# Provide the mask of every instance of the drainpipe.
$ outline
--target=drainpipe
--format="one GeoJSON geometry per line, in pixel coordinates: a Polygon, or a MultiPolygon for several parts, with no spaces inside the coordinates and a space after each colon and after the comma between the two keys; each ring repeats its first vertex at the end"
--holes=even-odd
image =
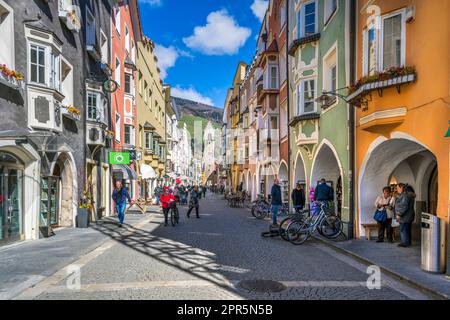
{"type": "MultiPolygon", "coordinates": [[[[349,166],[350,170],[349,175],[350,175],[349,198],[349,214],[348,237],[350,239],[354,238],[354,223],[356,206],[355,205],[355,161],[355,110],[353,105],[348,104],[349,110],[349,166]]],[[[356,11],[356,0],[350,0],[350,83],[354,83],[356,78],[356,11]]]]}
{"type": "Polygon", "coordinates": [[[288,126],[288,196],[289,202],[288,200],[289,213],[291,209],[291,204],[290,197],[292,184],[291,183],[291,142],[289,126],[290,118],[290,88],[289,84],[290,80],[289,75],[289,55],[288,51],[289,45],[289,31],[290,27],[289,10],[289,5],[290,5],[289,1],[286,1],[286,42],[285,46],[286,50],[286,70],[287,104],[287,121],[286,125],[288,126]]]}

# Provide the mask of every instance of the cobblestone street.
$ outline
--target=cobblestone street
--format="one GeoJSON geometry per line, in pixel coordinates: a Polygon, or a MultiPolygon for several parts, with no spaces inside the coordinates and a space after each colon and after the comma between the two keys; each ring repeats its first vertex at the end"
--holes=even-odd
{"type": "Polygon", "coordinates": [[[127,230],[121,234],[115,224],[105,223],[93,227],[109,239],[91,252],[85,254],[69,266],[77,265],[81,267],[81,288],[70,289],[67,285],[67,267],[62,269],[33,287],[22,292],[16,299],[372,299],[422,299],[427,297],[414,290],[383,276],[381,290],[369,290],[366,286],[366,267],[348,257],[344,256],[313,240],[302,246],[296,247],[280,239],[263,239],[259,234],[267,228],[268,222],[255,220],[248,209],[231,209],[226,206],[226,201],[214,195],[209,195],[201,201],[201,219],[185,217],[186,208],[181,208],[181,223],[175,228],[162,226],[163,216],[157,213],[146,216],[133,226],[127,224],[127,230]],[[286,289],[276,293],[260,293],[242,289],[238,283],[243,280],[272,280],[283,283],[286,289]]]}

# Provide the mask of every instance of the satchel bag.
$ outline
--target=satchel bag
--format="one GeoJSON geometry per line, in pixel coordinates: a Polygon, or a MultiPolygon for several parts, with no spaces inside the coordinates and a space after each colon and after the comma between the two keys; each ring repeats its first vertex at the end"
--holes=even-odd
{"type": "Polygon", "coordinates": [[[385,208],[384,210],[380,211],[381,210],[377,210],[374,215],[374,220],[380,223],[386,222],[387,220],[387,212],[385,208]]]}

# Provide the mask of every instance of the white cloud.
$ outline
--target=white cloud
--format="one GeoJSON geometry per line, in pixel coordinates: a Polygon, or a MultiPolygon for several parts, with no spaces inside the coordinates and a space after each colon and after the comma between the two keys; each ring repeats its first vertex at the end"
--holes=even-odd
{"type": "Polygon", "coordinates": [[[186,99],[212,106],[214,106],[213,100],[211,98],[204,96],[193,88],[192,86],[188,88],[181,88],[180,86],[176,86],[176,87],[171,88],[171,92],[172,96],[186,99]]]}
{"type": "Polygon", "coordinates": [[[266,11],[268,7],[269,1],[267,0],[254,0],[253,4],[251,5],[251,9],[253,13],[260,21],[261,22],[263,21],[266,11]]]}
{"type": "Polygon", "coordinates": [[[232,55],[237,53],[239,49],[243,46],[251,34],[251,29],[239,26],[234,18],[228,14],[227,10],[224,9],[210,13],[207,18],[207,24],[204,26],[195,26],[193,35],[183,38],[184,43],[190,48],[201,52],[208,55],[232,55]]]}
{"type": "Polygon", "coordinates": [[[157,6],[161,6],[162,4],[162,0],[139,0],[139,3],[143,5],[148,4],[148,5],[157,6]]]}
{"type": "Polygon", "coordinates": [[[173,46],[165,47],[161,45],[156,44],[155,49],[155,53],[158,59],[158,65],[161,70],[161,78],[164,79],[167,77],[167,70],[175,66],[176,62],[180,56],[180,52],[174,47],[173,46]]]}

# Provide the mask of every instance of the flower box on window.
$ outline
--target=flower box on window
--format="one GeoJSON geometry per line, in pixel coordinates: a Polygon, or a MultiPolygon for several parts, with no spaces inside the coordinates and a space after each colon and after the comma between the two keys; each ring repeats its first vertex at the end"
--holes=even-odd
{"type": "Polygon", "coordinates": [[[62,109],[64,109],[63,110],[62,114],[67,117],[75,121],[80,121],[81,119],[81,111],[73,106],[68,105],[64,105],[62,109]]]}
{"type": "Polygon", "coordinates": [[[347,98],[350,102],[354,103],[358,103],[364,96],[375,90],[379,90],[380,92],[384,89],[396,86],[400,93],[400,86],[404,84],[410,83],[415,81],[417,76],[416,71],[414,67],[394,67],[384,70],[386,71],[375,73],[374,75],[370,75],[363,78],[349,88],[349,94],[347,98]]]}
{"type": "Polygon", "coordinates": [[[3,64],[4,65],[0,65],[0,82],[12,88],[17,90],[25,88],[23,75],[22,75],[16,71],[12,70],[10,70],[7,66],[3,64]]]}

